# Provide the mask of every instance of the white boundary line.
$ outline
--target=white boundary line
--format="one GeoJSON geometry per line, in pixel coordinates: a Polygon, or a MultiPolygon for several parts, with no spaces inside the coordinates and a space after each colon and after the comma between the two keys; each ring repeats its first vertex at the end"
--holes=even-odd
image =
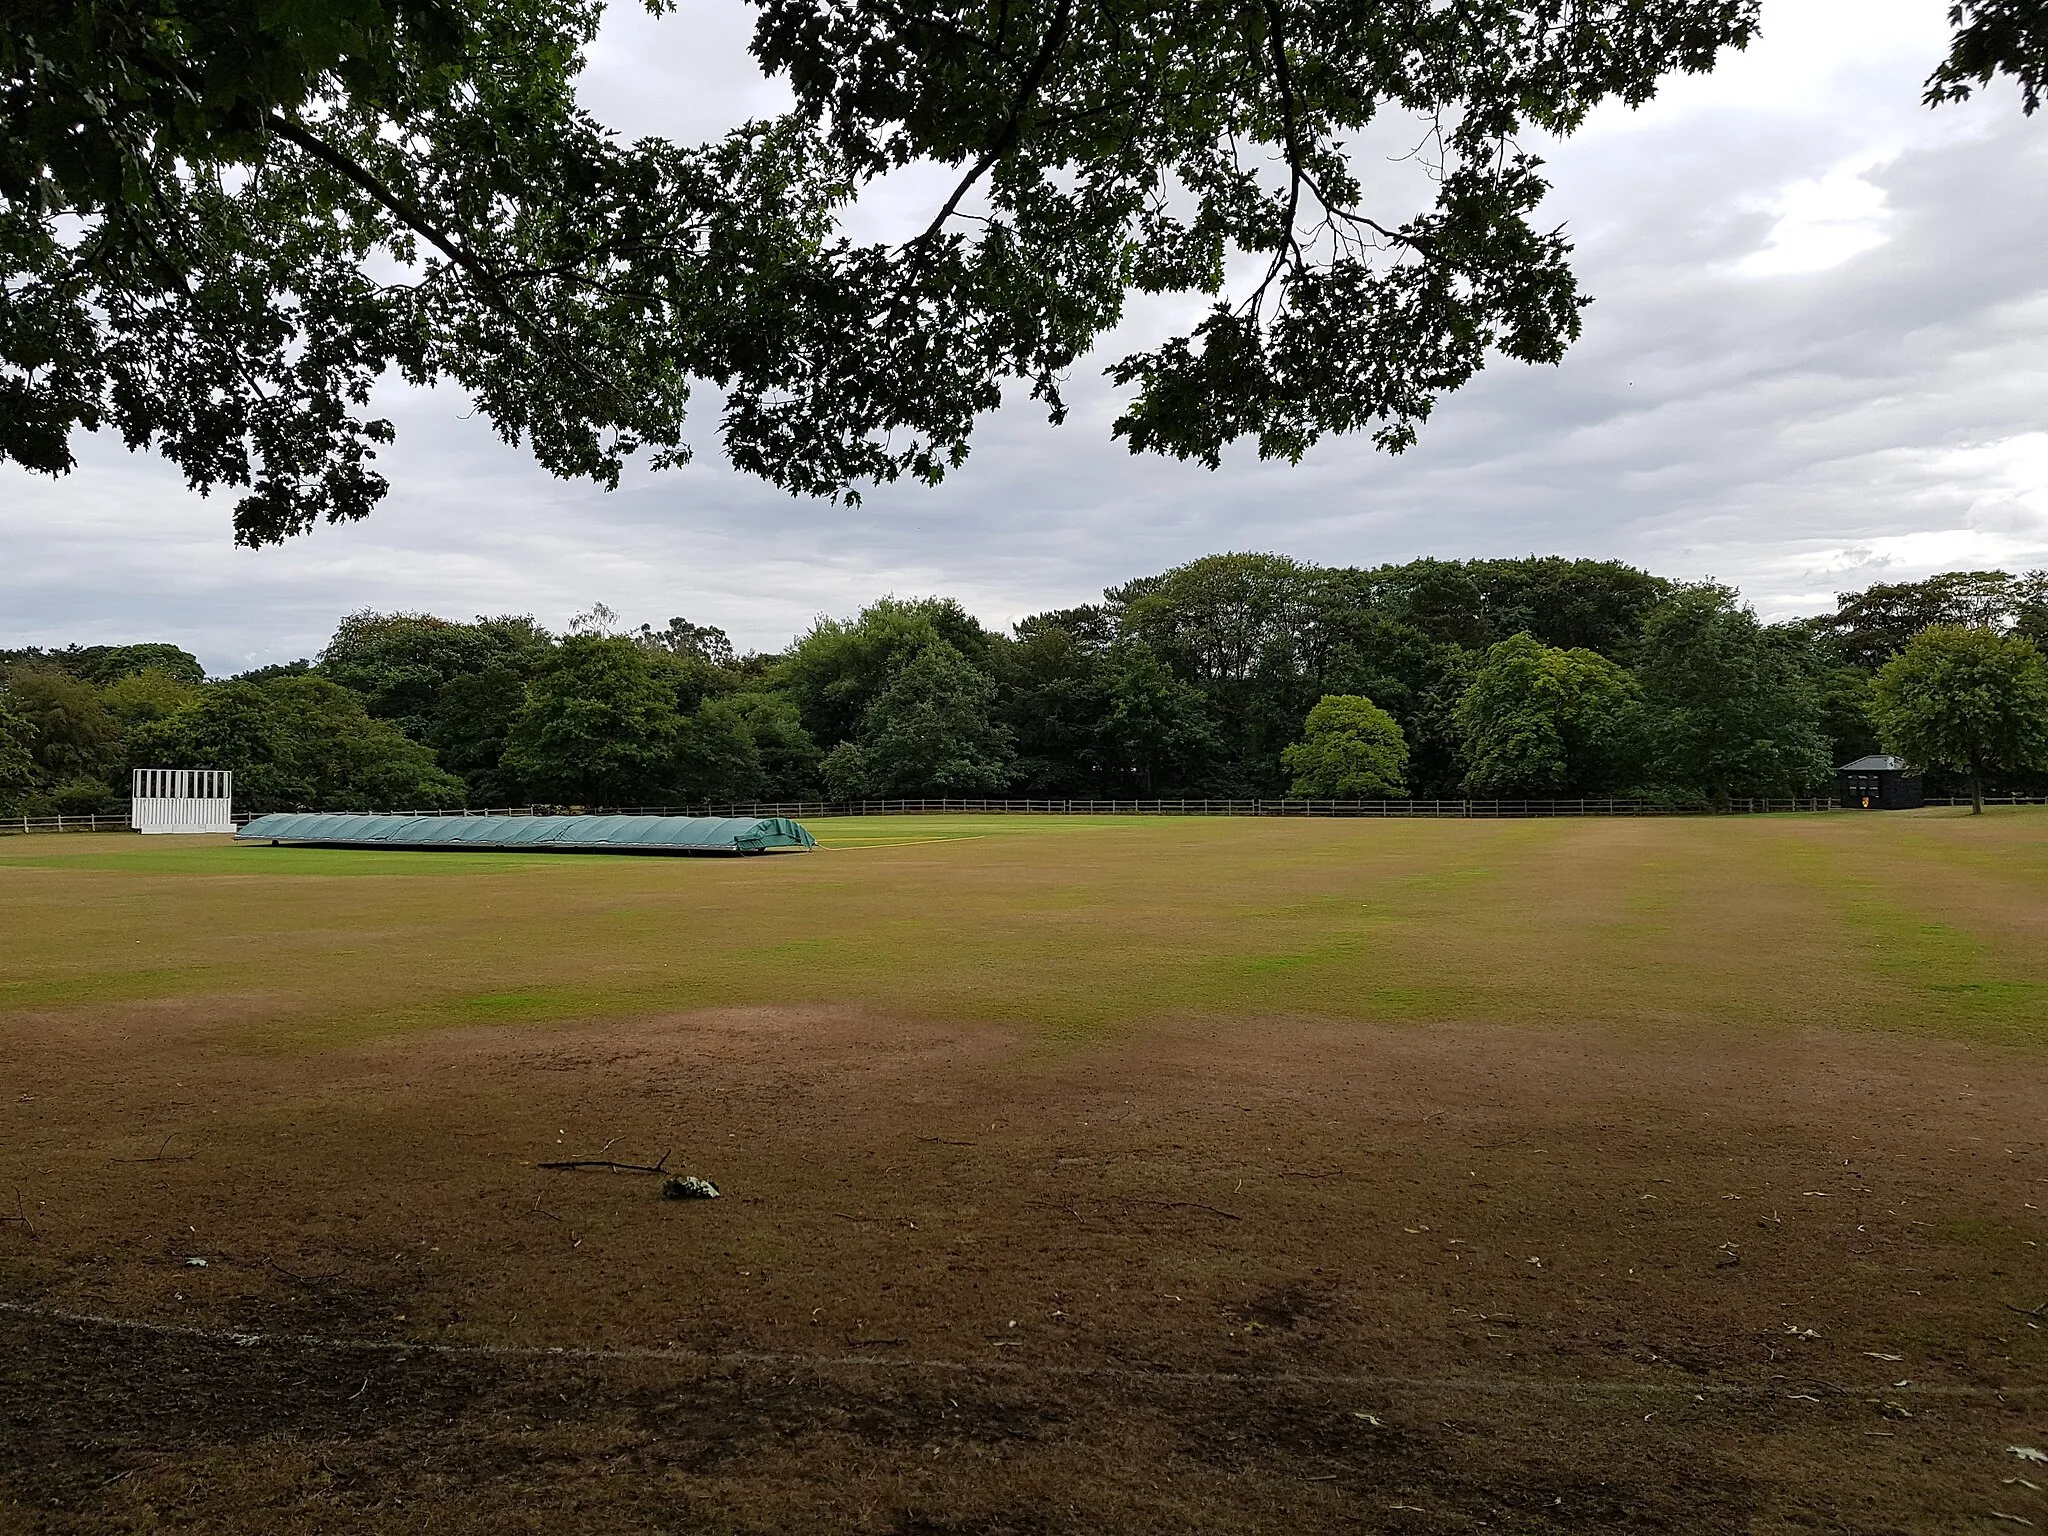
{"type": "Polygon", "coordinates": [[[773,1366],[783,1368],[890,1370],[1120,1380],[1200,1386],[1310,1386],[1471,1392],[1492,1395],[1685,1396],[1816,1400],[1901,1397],[1997,1400],[2048,1394],[2048,1384],[1997,1388],[1965,1384],[1840,1385],[1811,1381],[1763,1385],[1463,1377],[1413,1377],[1375,1374],[1202,1371],[1132,1366],[1035,1364],[1006,1360],[980,1362],[859,1355],[827,1355],[757,1351],[702,1351],[683,1348],[498,1345],[339,1338],[303,1334],[224,1330],[74,1311],[0,1300],[0,1314],[38,1321],[245,1347],[280,1347],[377,1354],[511,1360],[773,1366]]]}
{"type": "Polygon", "coordinates": [[[985,839],[990,834],[982,833],[963,834],[911,839],[893,839],[869,841],[854,841],[827,843],[820,842],[811,850],[816,852],[857,851],[879,848],[902,847],[985,839]]]}

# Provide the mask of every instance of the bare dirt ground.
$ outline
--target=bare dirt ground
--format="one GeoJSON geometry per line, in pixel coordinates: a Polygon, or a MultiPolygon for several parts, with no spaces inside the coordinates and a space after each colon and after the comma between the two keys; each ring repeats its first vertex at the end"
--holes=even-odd
{"type": "Polygon", "coordinates": [[[698,1009],[631,1020],[439,1030],[303,1053],[230,1044],[234,998],[96,1003],[15,1019],[5,1056],[0,1222],[0,1526],[20,1530],[971,1532],[1978,1532],[2048,1526],[2048,1469],[2008,1450],[2048,1444],[2048,1232],[2048,1084],[2031,1049],[1839,1028],[1611,1028],[1195,1016],[1062,1044],[1024,1028],[823,1005],[698,1009]],[[663,1202],[652,1176],[538,1168],[579,1154],[650,1163],[664,1154],[725,1188],[718,1202],[663,1202]]]}

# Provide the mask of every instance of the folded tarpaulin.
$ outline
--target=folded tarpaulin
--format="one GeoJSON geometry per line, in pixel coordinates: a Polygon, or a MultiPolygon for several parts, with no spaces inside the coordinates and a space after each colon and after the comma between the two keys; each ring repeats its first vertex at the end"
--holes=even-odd
{"type": "Polygon", "coordinates": [[[710,854],[750,854],[776,849],[816,847],[814,837],[796,821],[782,817],[690,817],[643,815],[533,816],[412,816],[365,813],[279,813],[257,817],[236,832],[237,840],[349,847],[710,854]]]}

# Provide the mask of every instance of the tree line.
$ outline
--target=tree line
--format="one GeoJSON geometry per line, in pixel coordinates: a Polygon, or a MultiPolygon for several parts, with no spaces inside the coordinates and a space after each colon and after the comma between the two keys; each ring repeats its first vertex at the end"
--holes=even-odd
{"type": "Polygon", "coordinates": [[[210,681],[193,655],[167,643],[0,651],[0,806],[19,816],[111,808],[134,766],[232,768],[240,809],[354,810],[534,804],[609,806],[883,797],[1656,797],[1686,803],[1828,792],[1837,765],[1889,746],[1930,771],[1930,790],[2048,788],[2048,573],[1958,572],[1841,595],[1832,613],[1767,625],[1725,585],[1674,582],[1618,562],[1538,558],[1325,568],[1270,554],[1220,554],[1110,588],[1098,603],[1032,615],[1005,632],[988,629],[951,598],[881,598],[850,618],[822,617],[778,654],[738,654],[722,629],[681,619],[630,629],[601,604],[556,636],[525,615],[454,621],[422,613],[348,614],[317,658],[210,681]]]}

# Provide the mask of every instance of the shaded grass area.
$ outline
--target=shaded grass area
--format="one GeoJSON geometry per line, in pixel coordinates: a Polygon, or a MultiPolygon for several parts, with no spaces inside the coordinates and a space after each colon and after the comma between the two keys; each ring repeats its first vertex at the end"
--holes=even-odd
{"type": "Polygon", "coordinates": [[[1,1327],[0,1382],[32,1391],[84,1357],[137,1391],[21,1420],[0,1444],[0,1474],[27,1492],[50,1530],[206,1528],[226,1484],[242,1496],[227,1528],[319,1532],[343,1526],[381,1530],[862,1531],[898,1536],[1073,1532],[1513,1531],[1561,1536],[1590,1531],[1963,1530],[1899,1463],[1939,1486],[1972,1482],[1971,1446],[2024,1432],[2024,1410],[1964,1403],[1939,1441],[1922,1434],[1914,1456],[1871,1457],[1863,1403],[1814,1406],[1801,1435],[1772,1434],[1772,1404],[1682,1395],[1539,1404],[1417,1392],[1394,1408],[1383,1393],[1314,1385],[1151,1382],[1137,1401],[1079,1380],[1048,1394],[999,1376],[676,1366],[305,1357],[271,1349],[1,1327]],[[1837,1501],[1801,1477],[1800,1456],[1820,1437],[1857,1448],[1862,1495],[1837,1501]],[[292,1428],[251,1451],[245,1404],[292,1428]],[[89,1434],[100,1454],[88,1461],[72,1449],[89,1434]]]}
{"type": "Polygon", "coordinates": [[[1481,1018],[1646,1026],[1858,1024],[2037,1042],[2048,1019],[2048,947],[2034,896],[2048,880],[2048,815],[2020,812],[1979,818],[1945,815],[1644,821],[1374,822],[988,816],[820,820],[818,854],[731,860],[270,848],[171,839],[123,844],[27,837],[0,854],[1,1010],[62,1010],[128,1000],[245,995],[240,1026],[271,1046],[317,1046],[409,1029],[615,1017],[728,1004],[869,1004],[913,1016],[1019,1021],[1063,1039],[1168,1016],[1261,1012],[1374,1022],[1481,1018]]]}

